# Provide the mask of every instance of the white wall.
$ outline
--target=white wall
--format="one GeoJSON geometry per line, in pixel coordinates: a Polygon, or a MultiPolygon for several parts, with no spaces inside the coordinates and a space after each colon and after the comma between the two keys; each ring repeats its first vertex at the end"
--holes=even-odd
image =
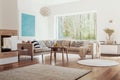
{"type": "Polygon", "coordinates": [[[49,33],[50,30],[49,29],[50,26],[48,24],[48,19],[47,15],[46,17],[41,15],[40,12],[40,8],[43,8],[41,7],[49,5],[58,4],[65,3],[73,1],[78,1],[76,0],[66,0],[62,1],[58,0],[18,0],[18,4],[19,18],[19,39],[22,40],[27,40],[25,41],[30,40],[37,39],[41,40],[50,39],[52,38],[48,35],[52,33],[49,33]],[[36,33],[34,34],[37,36],[33,37],[22,37],[21,34],[21,13],[25,13],[35,15],[36,19],[35,26],[36,30],[35,28],[36,33]]]}
{"type": "Polygon", "coordinates": [[[24,40],[28,41],[26,40],[39,39],[47,39],[48,37],[48,24],[47,20],[48,21],[47,17],[45,17],[41,16],[39,12],[41,7],[45,5],[44,2],[45,1],[35,0],[0,0],[0,29],[18,29],[19,34],[19,38],[20,40],[24,40]],[[35,26],[36,31],[35,35],[37,36],[33,37],[22,37],[21,34],[21,13],[25,13],[35,15],[36,18],[35,23],[36,23],[35,26]]]}
{"type": "Polygon", "coordinates": [[[1,23],[2,22],[0,26],[0,29],[17,29],[18,27],[18,19],[17,14],[18,16],[17,11],[17,0],[0,0],[0,4],[1,10],[2,10],[0,15],[1,19],[1,23]]]}
{"type": "MultiPolygon", "coordinates": [[[[45,4],[48,5],[55,5],[67,3],[71,2],[80,1],[78,0],[43,0],[45,4]]],[[[42,1],[42,0],[41,0],[41,1],[42,1]]]]}
{"type": "Polygon", "coordinates": [[[29,40],[38,39],[39,40],[48,39],[48,22],[46,21],[48,21],[47,17],[45,17],[41,16],[40,12],[40,8],[44,6],[44,2],[39,0],[18,0],[18,4],[19,18],[19,32],[20,40],[29,40]],[[25,13],[35,15],[35,30],[36,34],[35,32],[35,37],[22,37],[21,34],[21,13],[25,13]]]}
{"type": "Polygon", "coordinates": [[[0,0],[0,28],[2,25],[2,0],[0,0]]]}
{"type": "Polygon", "coordinates": [[[113,34],[114,36],[114,40],[115,40],[120,43],[120,27],[119,29],[120,25],[120,4],[119,6],[120,0],[81,0],[77,2],[68,3],[59,5],[51,6],[48,7],[51,9],[51,15],[48,19],[49,31],[50,29],[49,34],[49,38],[54,38],[54,30],[53,32],[54,28],[53,30],[54,22],[54,16],[57,15],[65,14],[70,13],[82,12],[91,11],[96,11],[97,13],[97,39],[100,40],[106,40],[106,35],[103,30],[105,27],[109,27],[109,23],[108,22],[109,20],[113,20],[113,27],[111,27],[115,29],[115,33],[113,34]]]}
{"type": "MultiPolygon", "coordinates": [[[[21,13],[26,13],[35,15],[36,19],[36,36],[31,38],[32,37],[21,37],[21,34],[20,37],[19,35],[20,39],[24,39],[28,40],[33,39],[53,39],[54,37],[54,17],[56,15],[58,15],[70,13],[82,12],[91,11],[96,11],[97,13],[97,39],[100,40],[106,40],[106,35],[103,30],[103,29],[109,25],[108,22],[108,21],[112,19],[113,21],[113,28],[115,29],[114,38],[116,41],[120,43],[120,27],[119,29],[120,23],[120,9],[119,11],[120,5],[119,6],[120,0],[82,0],[75,2],[68,3],[55,5],[49,7],[51,10],[51,15],[47,17],[41,16],[41,14],[39,12],[41,7],[45,6],[45,2],[44,0],[0,0],[0,29],[15,29],[19,28],[19,34],[21,31],[21,16],[20,18],[21,13]]],[[[48,2],[46,2],[48,4],[49,0],[48,2]]]]}

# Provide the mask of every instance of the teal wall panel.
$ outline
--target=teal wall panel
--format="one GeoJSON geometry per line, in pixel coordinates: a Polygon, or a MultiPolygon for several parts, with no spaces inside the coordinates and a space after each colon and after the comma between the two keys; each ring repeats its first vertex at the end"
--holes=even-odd
{"type": "Polygon", "coordinates": [[[34,15],[30,15],[25,13],[20,14],[23,15],[20,17],[22,17],[21,21],[22,19],[21,23],[22,21],[21,34],[23,36],[29,36],[34,37],[35,35],[35,16],[34,15]]]}

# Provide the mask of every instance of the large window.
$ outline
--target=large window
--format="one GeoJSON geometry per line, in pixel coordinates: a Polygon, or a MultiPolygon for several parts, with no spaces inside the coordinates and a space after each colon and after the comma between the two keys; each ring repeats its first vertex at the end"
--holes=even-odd
{"type": "Polygon", "coordinates": [[[58,39],[64,39],[66,38],[69,39],[67,38],[71,39],[86,40],[95,40],[96,38],[96,13],[94,12],[90,12],[92,13],[86,13],[71,15],[62,16],[58,16],[56,17],[57,21],[57,35],[58,39]]]}

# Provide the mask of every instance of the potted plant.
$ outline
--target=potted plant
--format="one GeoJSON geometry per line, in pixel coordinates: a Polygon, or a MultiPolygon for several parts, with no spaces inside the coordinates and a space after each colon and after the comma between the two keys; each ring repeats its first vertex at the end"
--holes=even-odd
{"type": "Polygon", "coordinates": [[[112,43],[111,36],[114,32],[114,29],[113,29],[108,28],[104,29],[105,33],[109,36],[108,37],[107,43],[112,43]]]}

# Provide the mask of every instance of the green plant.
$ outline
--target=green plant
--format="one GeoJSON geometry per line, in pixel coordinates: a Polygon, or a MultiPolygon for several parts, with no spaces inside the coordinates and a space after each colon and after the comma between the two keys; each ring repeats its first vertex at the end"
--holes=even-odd
{"type": "Polygon", "coordinates": [[[104,33],[108,34],[110,40],[111,35],[114,33],[114,29],[107,28],[103,30],[106,32],[104,33]]]}

